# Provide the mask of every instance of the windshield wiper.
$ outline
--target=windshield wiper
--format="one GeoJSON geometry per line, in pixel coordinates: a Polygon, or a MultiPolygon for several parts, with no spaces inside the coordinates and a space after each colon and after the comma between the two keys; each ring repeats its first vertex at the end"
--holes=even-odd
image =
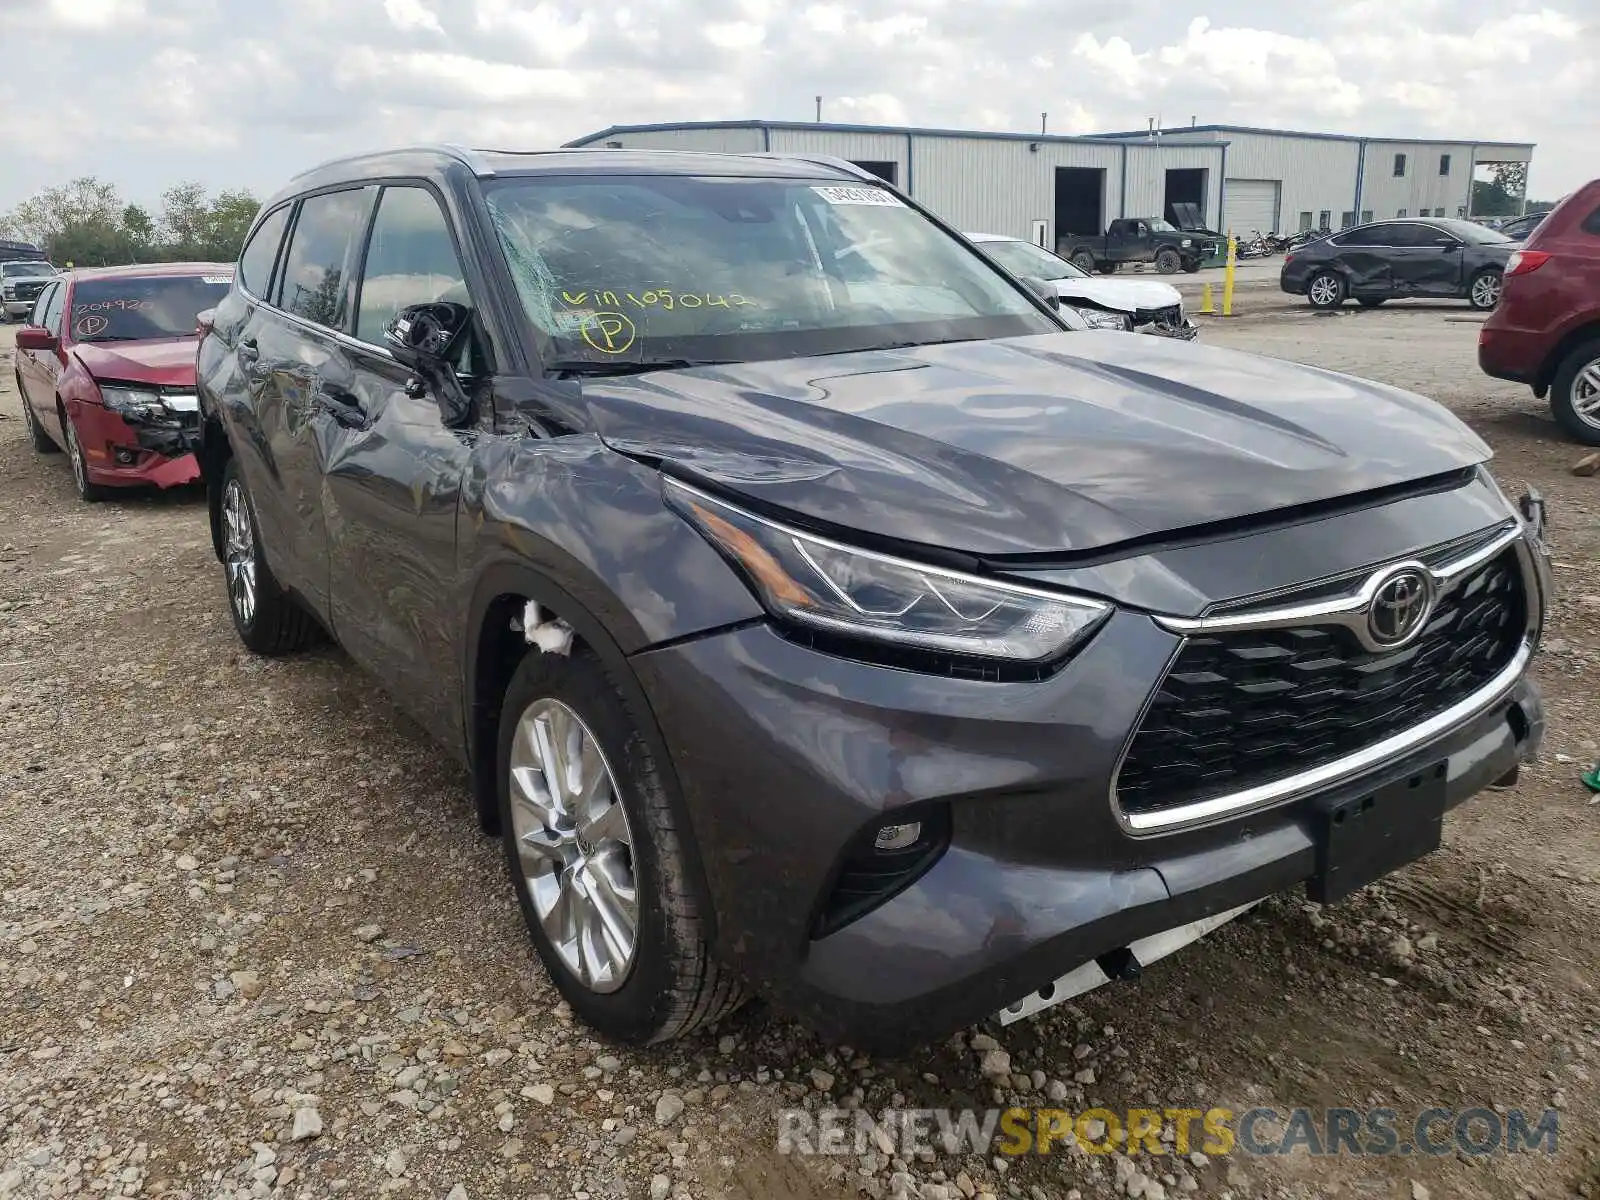
{"type": "Polygon", "coordinates": [[[661,370],[671,370],[710,366],[730,365],[734,360],[694,360],[677,358],[667,359],[644,360],[629,362],[601,362],[589,360],[556,360],[547,364],[547,369],[563,377],[610,377],[640,374],[661,370]]]}
{"type": "Polygon", "coordinates": [[[920,348],[926,346],[953,344],[981,340],[973,337],[957,337],[955,338],[897,341],[847,348],[842,350],[821,352],[814,357],[920,348]]]}

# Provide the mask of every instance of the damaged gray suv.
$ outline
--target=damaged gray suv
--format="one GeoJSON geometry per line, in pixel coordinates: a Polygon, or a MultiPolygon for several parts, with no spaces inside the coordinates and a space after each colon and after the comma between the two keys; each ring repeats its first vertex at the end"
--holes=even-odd
{"type": "Polygon", "coordinates": [[[894,189],[837,160],[603,150],[516,154],[421,148],[335,162],[303,174],[264,207],[198,350],[202,464],[233,623],[250,650],[280,655],[327,633],[469,769],[482,825],[500,838],[538,957],[578,1014],[606,1037],[650,1043],[716,1020],[753,988],[852,1045],[900,1047],[993,1015],[1010,1021],[1141,967],[1276,891],[1332,901],[1437,847],[1446,810],[1515,774],[1542,734],[1540,699],[1526,676],[1549,594],[1538,499],[1510,502],[1486,470],[1487,446],[1432,402],[1379,384],[1205,346],[1068,329],[1037,293],[894,189]]]}

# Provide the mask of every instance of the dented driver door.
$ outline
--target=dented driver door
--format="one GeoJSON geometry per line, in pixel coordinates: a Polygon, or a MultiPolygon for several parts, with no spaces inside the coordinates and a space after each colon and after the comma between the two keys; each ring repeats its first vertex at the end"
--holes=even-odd
{"type": "Polygon", "coordinates": [[[332,625],[343,647],[434,735],[451,745],[460,737],[458,669],[451,628],[456,556],[456,522],[461,482],[477,433],[446,427],[438,399],[383,347],[383,329],[401,306],[435,300],[470,301],[449,227],[434,193],[421,185],[384,187],[363,262],[343,411],[333,413],[323,480],[323,504],[329,544],[332,625]]]}

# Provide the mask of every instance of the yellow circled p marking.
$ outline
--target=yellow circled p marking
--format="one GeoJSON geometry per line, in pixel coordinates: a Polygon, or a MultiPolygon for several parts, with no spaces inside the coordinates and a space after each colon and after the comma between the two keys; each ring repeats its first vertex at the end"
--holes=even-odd
{"type": "Polygon", "coordinates": [[[590,347],[601,353],[615,355],[624,353],[631,347],[637,337],[637,330],[633,321],[623,313],[608,311],[596,313],[584,321],[581,330],[582,337],[590,347]]]}

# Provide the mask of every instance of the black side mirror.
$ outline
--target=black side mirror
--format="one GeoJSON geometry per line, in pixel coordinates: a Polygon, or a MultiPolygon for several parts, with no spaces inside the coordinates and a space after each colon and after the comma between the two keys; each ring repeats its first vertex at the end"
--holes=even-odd
{"type": "Polygon", "coordinates": [[[1040,299],[1049,306],[1053,308],[1059,307],[1059,296],[1055,288],[1045,280],[1034,276],[1021,276],[1021,282],[1040,299]]]}
{"type": "Polygon", "coordinates": [[[473,404],[454,368],[462,346],[470,331],[472,309],[459,303],[439,301],[402,307],[385,327],[383,333],[384,345],[398,362],[415,374],[405,385],[408,395],[419,399],[431,391],[436,399],[445,425],[455,427],[466,423],[471,417],[473,404]]]}
{"type": "Polygon", "coordinates": [[[383,337],[385,345],[399,362],[416,370],[453,363],[470,326],[472,310],[459,303],[441,301],[402,307],[385,327],[383,337]]]}

